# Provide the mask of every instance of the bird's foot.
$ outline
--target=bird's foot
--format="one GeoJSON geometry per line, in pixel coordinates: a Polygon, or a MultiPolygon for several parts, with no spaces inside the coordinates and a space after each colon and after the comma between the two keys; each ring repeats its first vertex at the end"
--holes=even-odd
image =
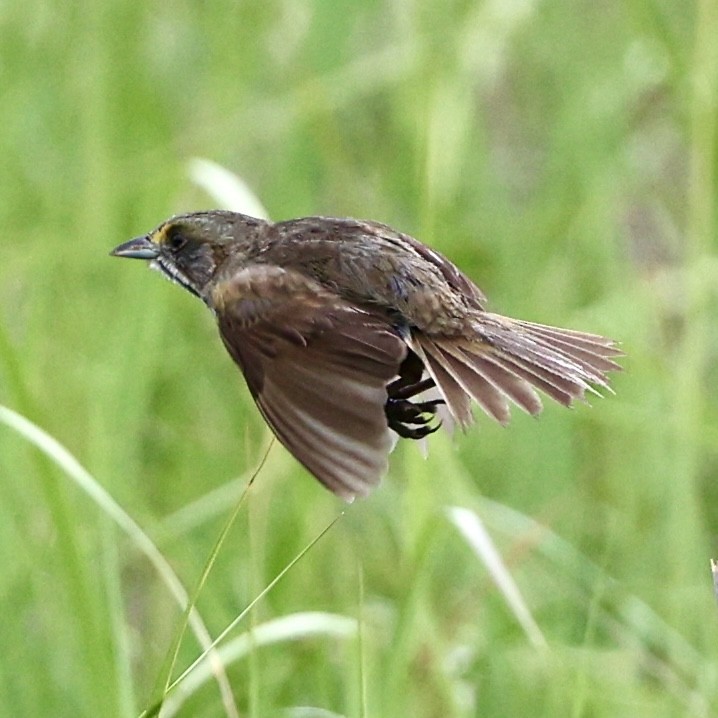
{"type": "Polygon", "coordinates": [[[442,422],[433,423],[436,416],[436,407],[445,402],[441,400],[435,400],[415,403],[405,399],[388,398],[385,407],[385,412],[389,428],[396,432],[401,438],[420,439],[438,430],[442,422]]]}

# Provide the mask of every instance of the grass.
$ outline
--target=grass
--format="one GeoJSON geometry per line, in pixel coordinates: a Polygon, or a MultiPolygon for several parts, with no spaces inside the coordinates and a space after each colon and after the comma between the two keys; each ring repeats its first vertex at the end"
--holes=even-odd
{"type": "Polygon", "coordinates": [[[256,599],[260,599],[217,648],[225,677],[205,661],[168,697],[162,716],[507,716],[711,716],[718,713],[718,622],[708,559],[716,556],[718,438],[716,292],[716,119],[718,10],[710,0],[588,4],[557,0],[512,2],[287,2],[118,2],[77,5],[7,2],[0,10],[0,167],[2,247],[0,254],[0,597],[0,707],[9,716],[137,716],[152,705],[183,621],[181,606],[213,561],[194,608],[207,637],[184,631],[171,681],[256,599]],[[627,353],[615,394],[569,412],[549,405],[538,422],[516,413],[508,430],[482,421],[465,437],[433,436],[426,461],[411,444],[397,447],[388,478],[371,498],[346,507],[327,494],[275,443],[231,526],[227,522],[270,437],[201,304],[156,276],[106,257],[110,248],[176,212],[214,205],[192,158],[207,158],[243,178],[275,219],[319,213],[377,218],[413,234],[455,259],[486,291],[494,309],[529,319],[602,332],[620,339],[627,353]],[[172,571],[163,580],[144,550],[172,571]]]}

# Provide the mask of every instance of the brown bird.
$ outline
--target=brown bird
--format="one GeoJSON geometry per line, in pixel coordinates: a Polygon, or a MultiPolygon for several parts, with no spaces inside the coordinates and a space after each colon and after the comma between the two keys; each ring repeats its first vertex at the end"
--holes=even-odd
{"type": "Polygon", "coordinates": [[[418,440],[438,429],[440,412],[463,429],[473,423],[471,404],[474,400],[488,416],[505,425],[509,420],[509,401],[535,416],[543,409],[536,388],[567,407],[593,386],[608,388],[606,373],[620,368],[612,358],[622,354],[614,342],[601,336],[517,320],[486,311],[482,291],[445,257],[409,236],[377,222],[315,217],[272,223],[233,212],[216,210],[173,216],[148,234],[115,247],[112,255],[151,260],[151,266],[203,300],[214,313],[225,346],[242,371],[258,407],[280,442],[331,491],[347,500],[369,492],[386,472],[394,435],[418,440]]]}

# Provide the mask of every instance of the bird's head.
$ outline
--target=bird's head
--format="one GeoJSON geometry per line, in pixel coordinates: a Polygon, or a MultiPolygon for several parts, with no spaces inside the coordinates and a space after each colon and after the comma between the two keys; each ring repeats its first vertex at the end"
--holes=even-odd
{"type": "Polygon", "coordinates": [[[206,288],[224,262],[231,256],[242,253],[249,254],[256,244],[256,238],[267,223],[263,220],[228,211],[213,210],[175,216],[162,223],[149,233],[132,239],[114,248],[111,252],[112,256],[149,260],[152,268],[160,271],[170,279],[200,298],[204,298],[206,288]]]}

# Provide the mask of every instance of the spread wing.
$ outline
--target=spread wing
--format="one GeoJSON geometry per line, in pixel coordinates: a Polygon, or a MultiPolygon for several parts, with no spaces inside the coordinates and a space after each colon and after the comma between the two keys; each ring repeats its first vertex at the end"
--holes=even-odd
{"type": "Polygon", "coordinates": [[[392,441],[384,410],[387,397],[386,385],[396,376],[408,349],[383,315],[348,303],[326,288],[298,272],[270,265],[254,265],[215,285],[210,300],[217,313],[220,332],[227,349],[243,371],[247,384],[262,414],[281,443],[330,490],[348,500],[367,494],[386,472],[392,441]]]}

